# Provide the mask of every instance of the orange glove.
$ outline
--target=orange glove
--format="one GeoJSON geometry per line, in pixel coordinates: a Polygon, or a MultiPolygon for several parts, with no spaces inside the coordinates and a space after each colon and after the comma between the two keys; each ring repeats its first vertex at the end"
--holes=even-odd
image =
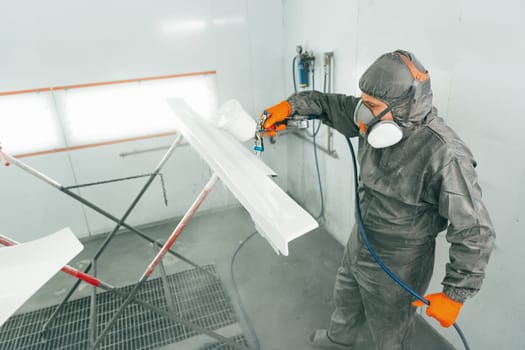
{"type": "Polygon", "coordinates": [[[269,130],[265,130],[267,131],[261,133],[262,138],[263,137],[266,135],[272,137],[277,135],[277,133],[286,129],[286,125],[284,124],[278,124],[280,125],[275,125],[271,126],[269,130]]]}
{"type": "MultiPolygon", "coordinates": [[[[425,296],[425,299],[429,301],[430,305],[428,306],[426,311],[427,315],[436,319],[440,322],[441,326],[447,328],[454,324],[456,320],[461,308],[463,305],[462,303],[455,301],[451,299],[445,294],[442,292],[440,293],[430,294],[425,296]]],[[[412,302],[412,305],[416,307],[425,306],[426,304],[419,300],[412,302]]]]}
{"type": "MultiPolygon", "coordinates": [[[[265,110],[267,117],[263,125],[264,129],[271,130],[276,129],[276,126],[274,124],[284,120],[290,116],[292,108],[290,104],[286,101],[282,101],[275,105],[270,107],[265,110]]],[[[279,131],[281,130],[276,130],[279,131]]]]}

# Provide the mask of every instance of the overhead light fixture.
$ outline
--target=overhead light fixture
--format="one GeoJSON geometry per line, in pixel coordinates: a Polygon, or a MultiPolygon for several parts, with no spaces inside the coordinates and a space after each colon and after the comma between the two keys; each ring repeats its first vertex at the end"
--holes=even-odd
{"type": "Polygon", "coordinates": [[[207,26],[207,22],[204,20],[171,20],[161,24],[161,32],[165,35],[174,35],[189,34],[194,32],[198,32],[204,30],[207,26]]]}
{"type": "Polygon", "coordinates": [[[246,18],[238,16],[240,17],[221,18],[217,18],[212,20],[212,24],[217,25],[237,24],[241,24],[245,22],[245,19],[246,18]]]}

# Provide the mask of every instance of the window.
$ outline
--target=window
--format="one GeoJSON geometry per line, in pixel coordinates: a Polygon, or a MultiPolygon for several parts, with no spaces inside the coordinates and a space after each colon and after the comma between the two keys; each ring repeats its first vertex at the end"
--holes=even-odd
{"type": "Polygon", "coordinates": [[[148,78],[131,82],[114,83],[108,84],[104,83],[83,87],[44,89],[45,92],[0,96],[0,142],[7,152],[13,154],[28,153],[53,149],[162,133],[176,130],[171,111],[165,99],[177,97],[184,98],[194,110],[205,117],[210,116],[218,106],[215,74],[200,74],[182,77],[162,78],[148,78]]]}
{"type": "Polygon", "coordinates": [[[70,146],[157,133],[175,130],[172,113],[165,100],[168,98],[179,97],[185,98],[190,106],[200,114],[205,116],[210,115],[217,106],[215,80],[214,76],[207,75],[161,80],[155,80],[114,85],[65,90],[56,92],[57,104],[62,112],[65,131],[70,146]]]}
{"type": "Polygon", "coordinates": [[[42,92],[38,93],[29,93],[17,95],[0,96],[0,141],[5,151],[12,154],[16,154],[63,147],[65,146],[61,133],[54,103],[53,98],[50,92],[42,92]]]}

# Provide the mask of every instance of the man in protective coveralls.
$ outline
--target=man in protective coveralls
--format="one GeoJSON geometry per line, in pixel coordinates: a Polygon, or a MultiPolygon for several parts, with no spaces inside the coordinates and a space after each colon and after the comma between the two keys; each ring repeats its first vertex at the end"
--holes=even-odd
{"type": "MultiPolygon", "coordinates": [[[[442,291],[424,297],[431,302],[426,313],[438,320],[444,328],[454,323],[464,302],[480,289],[495,237],[493,226],[482,198],[475,169],[476,163],[470,150],[438,114],[432,103],[432,93],[429,74],[411,52],[398,50],[381,56],[365,72],[359,82],[361,97],[310,91],[293,95],[289,99],[267,109],[264,127],[270,136],[283,129],[282,122],[295,114],[315,117],[348,137],[360,136],[358,155],[360,170],[359,196],[364,226],[370,243],[384,263],[403,281],[420,295],[425,294],[433,271],[436,234],[446,229],[446,238],[450,245],[450,261],[447,265],[442,291]]],[[[335,349],[352,349],[360,332],[369,331],[377,349],[393,350],[410,348],[409,340],[414,327],[414,306],[423,306],[422,302],[414,303],[413,297],[393,281],[376,263],[354,225],[336,279],[334,291],[335,309],[327,329],[317,330],[307,338],[313,346],[335,349]]]]}

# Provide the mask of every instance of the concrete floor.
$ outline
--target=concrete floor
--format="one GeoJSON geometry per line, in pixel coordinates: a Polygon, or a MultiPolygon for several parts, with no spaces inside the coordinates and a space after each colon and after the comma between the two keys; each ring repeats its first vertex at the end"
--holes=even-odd
{"type": "MultiPolygon", "coordinates": [[[[260,340],[261,348],[265,350],[292,349],[313,349],[305,341],[307,335],[314,329],[325,327],[333,310],[332,289],[336,273],[344,248],[321,228],[290,243],[288,257],[278,256],[264,239],[257,235],[247,242],[237,256],[234,268],[237,284],[247,312],[251,318],[260,340]]],[[[231,258],[239,243],[254,231],[254,225],[246,211],[242,207],[195,216],[173,247],[177,252],[199,264],[215,264],[217,271],[229,293],[233,295],[229,272],[231,258]]],[[[115,237],[99,260],[97,276],[113,285],[120,286],[135,283],[143,273],[146,266],[155,253],[149,243],[132,233],[125,233],[115,237]]],[[[69,276],[59,273],[25,304],[19,312],[26,312],[58,303],[74,280],[69,276]]],[[[441,342],[440,337],[429,325],[421,323],[421,349],[453,349],[448,344],[441,342]]],[[[95,239],[85,242],[85,250],[70,264],[80,269],[87,264],[103,240],[95,239]]],[[[174,228],[176,223],[165,223],[144,229],[151,237],[164,241],[174,228]]],[[[168,254],[163,261],[168,274],[188,269],[189,265],[168,254]]],[[[88,296],[92,290],[89,286],[82,284],[73,297],[88,296]]],[[[358,349],[368,349],[372,347],[362,344],[358,349]]],[[[249,333],[241,321],[245,334],[249,339],[249,333]]]]}

